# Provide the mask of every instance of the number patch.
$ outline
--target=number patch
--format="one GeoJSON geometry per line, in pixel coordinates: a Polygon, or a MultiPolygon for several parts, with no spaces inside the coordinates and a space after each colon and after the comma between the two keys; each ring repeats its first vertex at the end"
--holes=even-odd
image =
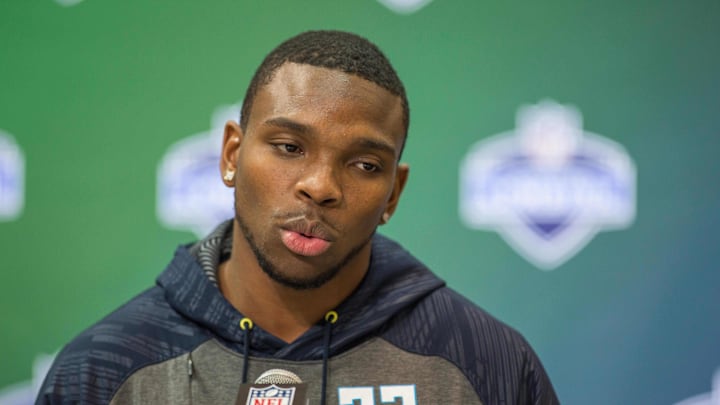
{"type": "MultiPolygon", "coordinates": [[[[399,399],[399,405],[417,405],[415,389],[415,385],[381,385],[379,389],[380,404],[396,404],[399,399]]],[[[340,387],[338,391],[339,405],[375,405],[375,388],[371,386],[365,386],[363,387],[340,387]]]]}

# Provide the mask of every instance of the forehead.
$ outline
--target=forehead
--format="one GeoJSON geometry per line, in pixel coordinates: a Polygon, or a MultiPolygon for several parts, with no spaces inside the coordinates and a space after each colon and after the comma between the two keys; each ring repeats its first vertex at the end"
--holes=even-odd
{"type": "Polygon", "coordinates": [[[374,83],[354,75],[340,71],[303,64],[287,63],[277,69],[271,81],[260,88],[255,97],[248,122],[248,131],[252,131],[253,127],[273,118],[286,118],[324,130],[350,133],[352,128],[378,133],[388,137],[399,146],[404,139],[403,112],[400,98],[374,83]]]}

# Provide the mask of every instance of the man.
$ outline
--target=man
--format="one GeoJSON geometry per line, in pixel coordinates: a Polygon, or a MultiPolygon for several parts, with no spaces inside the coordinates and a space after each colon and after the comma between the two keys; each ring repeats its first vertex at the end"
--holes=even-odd
{"type": "Polygon", "coordinates": [[[155,285],[89,329],[61,351],[40,392],[37,403],[120,403],[234,404],[241,383],[254,381],[264,371],[277,368],[293,372],[308,383],[308,396],[311,404],[557,404],[551,383],[528,343],[517,333],[448,288],[424,266],[394,242],[374,232],[393,215],[408,177],[408,166],[399,163],[408,130],[409,110],[404,88],[389,62],[375,46],[357,35],[333,31],[301,33],[273,50],[258,68],[245,96],[240,123],[226,123],[220,165],[224,184],[234,188],[236,218],[221,225],[205,239],[180,249],[155,285]]]}

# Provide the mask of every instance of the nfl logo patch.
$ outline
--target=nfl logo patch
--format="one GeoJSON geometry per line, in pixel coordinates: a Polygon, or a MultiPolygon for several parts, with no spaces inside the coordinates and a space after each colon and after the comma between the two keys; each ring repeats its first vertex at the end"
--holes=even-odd
{"type": "Polygon", "coordinates": [[[295,393],[295,387],[282,388],[273,384],[267,387],[263,388],[252,387],[250,388],[246,405],[292,405],[295,393]]]}

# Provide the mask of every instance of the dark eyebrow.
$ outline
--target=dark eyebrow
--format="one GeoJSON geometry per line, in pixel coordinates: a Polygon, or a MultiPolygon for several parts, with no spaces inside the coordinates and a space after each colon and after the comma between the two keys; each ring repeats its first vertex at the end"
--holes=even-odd
{"type": "Polygon", "coordinates": [[[286,129],[290,130],[294,132],[299,133],[306,135],[311,133],[311,128],[308,126],[284,117],[277,117],[275,118],[271,118],[265,121],[264,124],[286,129]]]}
{"type": "Polygon", "coordinates": [[[396,149],[391,144],[373,139],[365,138],[360,138],[356,143],[359,147],[367,149],[373,149],[379,151],[388,153],[393,156],[396,156],[396,149]]]}

